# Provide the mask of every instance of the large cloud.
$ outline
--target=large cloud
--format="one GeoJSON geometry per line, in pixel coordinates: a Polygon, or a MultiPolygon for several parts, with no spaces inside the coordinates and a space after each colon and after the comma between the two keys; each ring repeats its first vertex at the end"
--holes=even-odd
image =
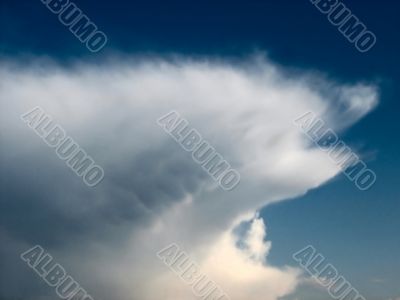
{"type": "Polygon", "coordinates": [[[180,58],[172,62],[163,60],[118,60],[99,66],[80,64],[67,68],[39,62],[26,67],[3,61],[0,73],[1,137],[2,195],[0,205],[0,238],[3,261],[0,276],[14,282],[19,279],[26,288],[21,289],[1,279],[0,290],[6,296],[21,296],[27,299],[45,299],[54,297],[50,289],[31,282],[30,271],[18,260],[19,254],[32,244],[40,244],[47,248],[96,299],[194,299],[187,287],[158,260],[155,253],[172,242],[177,243],[189,253],[211,278],[215,278],[232,300],[273,299],[291,292],[298,282],[298,271],[288,268],[279,269],[270,266],[262,259],[267,253],[268,245],[263,246],[264,228],[253,214],[260,208],[270,203],[296,197],[334,177],[340,171],[326,155],[308,144],[303,135],[293,124],[293,120],[308,111],[313,111],[329,122],[330,126],[339,130],[357,121],[376,105],[377,95],[374,87],[360,84],[349,86],[315,78],[312,74],[289,76],[266,60],[250,61],[237,66],[221,61],[193,61],[180,58]],[[179,145],[157,125],[156,119],[175,109],[214,146],[241,175],[241,183],[232,191],[225,191],[216,185],[179,145]],[[26,112],[39,105],[105,169],[105,179],[95,188],[88,188],[19,117],[26,112]],[[242,221],[250,219],[255,224],[248,242],[258,249],[255,253],[239,247],[233,231],[242,221]]]}

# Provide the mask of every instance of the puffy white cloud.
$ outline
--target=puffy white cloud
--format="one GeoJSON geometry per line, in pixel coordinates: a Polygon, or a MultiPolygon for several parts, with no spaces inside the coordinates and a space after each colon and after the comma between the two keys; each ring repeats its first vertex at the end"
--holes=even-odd
{"type": "MultiPolygon", "coordinates": [[[[243,240],[248,247],[245,251],[237,247],[237,238],[231,232],[233,228],[224,232],[212,245],[205,247],[203,255],[198,256],[199,261],[193,260],[202,267],[198,275],[199,281],[203,274],[207,277],[206,282],[210,280],[221,288],[230,299],[247,299],[251,300],[262,299],[276,299],[294,290],[299,279],[300,271],[293,268],[288,267],[281,269],[269,266],[265,263],[265,259],[271,244],[269,241],[264,241],[265,235],[265,227],[262,219],[256,216],[251,221],[251,225],[243,240]]],[[[144,299],[154,299],[159,298],[168,299],[197,299],[192,292],[191,287],[196,285],[196,281],[189,286],[185,286],[185,280],[177,280],[178,276],[170,270],[166,275],[163,271],[156,278],[157,286],[159,290],[152,293],[150,297],[144,297],[144,299]]]]}
{"type": "MultiPolygon", "coordinates": [[[[29,244],[45,243],[81,281],[82,285],[98,299],[190,299],[190,289],[157,259],[156,252],[172,242],[181,245],[217,283],[221,285],[232,300],[274,299],[292,292],[298,282],[298,271],[286,267],[280,268],[270,266],[264,261],[271,245],[264,241],[265,229],[263,222],[256,217],[245,239],[246,249],[237,248],[232,231],[241,221],[250,219],[259,208],[274,202],[296,197],[334,177],[340,170],[325,154],[310,145],[300,130],[293,124],[293,120],[311,110],[330,122],[332,127],[342,129],[343,124],[351,124],[367,113],[377,102],[376,88],[364,85],[343,86],[330,82],[312,80],[310,75],[287,78],[277,67],[266,61],[246,62],[239,66],[219,61],[193,61],[182,59],[172,62],[161,60],[120,61],[98,66],[83,64],[70,68],[37,64],[25,68],[3,63],[0,73],[0,102],[2,113],[2,165],[9,183],[0,213],[9,215],[1,224],[13,239],[29,244]],[[98,187],[89,190],[18,117],[35,106],[40,106],[60,124],[105,170],[105,178],[98,187]],[[240,185],[231,192],[222,191],[208,176],[156,123],[157,118],[175,109],[195,127],[241,175],[240,185]],[[32,215],[17,225],[26,206],[32,207],[32,215]]],[[[5,295],[15,295],[21,292],[4,287],[5,295]]],[[[28,291],[33,295],[43,295],[44,291],[28,291]]]]}

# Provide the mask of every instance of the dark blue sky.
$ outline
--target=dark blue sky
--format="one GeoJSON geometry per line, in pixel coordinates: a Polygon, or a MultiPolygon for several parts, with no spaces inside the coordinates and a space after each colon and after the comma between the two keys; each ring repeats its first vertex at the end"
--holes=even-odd
{"type": "Polygon", "coordinates": [[[193,56],[217,56],[238,59],[249,56],[258,51],[265,51],[273,61],[289,67],[320,70],[339,82],[367,81],[378,83],[381,95],[379,107],[341,136],[349,145],[363,153],[370,153],[367,157],[368,164],[377,174],[377,183],[368,191],[361,192],[343,176],[295,201],[284,202],[265,209],[262,214],[266,217],[269,237],[273,242],[271,262],[278,265],[284,265],[291,261],[291,254],[307,244],[314,244],[356,286],[371,299],[386,299],[400,295],[400,262],[399,258],[400,246],[399,162],[400,143],[396,138],[400,129],[397,115],[400,111],[399,66],[400,41],[398,32],[400,21],[398,14],[400,3],[396,1],[344,1],[354,14],[377,36],[377,43],[372,50],[366,53],[359,53],[318,10],[308,0],[286,1],[273,0],[255,1],[129,1],[125,0],[101,1],[74,1],[108,36],[108,44],[100,53],[92,54],[77,40],[39,0],[0,0],[0,56],[17,57],[22,60],[34,55],[45,56],[64,62],[80,59],[99,61],[114,53],[147,55],[160,54],[183,54],[193,56]],[[379,284],[374,279],[383,279],[379,284]]]}

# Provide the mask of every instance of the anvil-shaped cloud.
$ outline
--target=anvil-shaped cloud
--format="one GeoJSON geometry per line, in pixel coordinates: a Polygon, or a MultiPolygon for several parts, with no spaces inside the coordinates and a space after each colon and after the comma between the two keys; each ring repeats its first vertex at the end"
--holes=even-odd
{"type": "Polygon", "coordinates": [[[55,292],[42,284],[19,259],[19,254],[32,245],[39,244],[46,248],[95,299],[138,300],[168,299],[181,300],[196,299],[189,288],[157,258],[156,252],[172,242],[180,245],[227,294],[233,300],[272,300],[292,292],[299,281],[299,271],[286,267],[278,268],[268,265],[265,257],[271,245],[265,242],[265,229],[263,221],[256,217],[257,210],[271,203],[297,197],[333,178],[340,170],[325,154],[310,145],[300,130],[293,125],[293,120],[310,110],[329,122],[330,127],[340,130],[361,118],[377,104],[377,92],[375,86],[338,84],[309,73],[293,74],[264,59],[256,59],[236,64],[219,60],[194,60],[179,58],[173,60],[155,59],[120,59],[98,66],[80,63],[70,68],[39,61],[23,67],[11,62],[2,62],[0,74],[2,196],[0,202],[0,241],[1,245],[0,296],[33,299],[52,299],[55,292]],[[156,120],[172,110],[179,111],[241,175],[241,182],[233,191],[225,191],[218,187],[178,144],[157,125],[156,120]],[[88,188],[21,119],[20,115],[39,105],[105,169],[105,179],[95,188],[88,188]],[[244,220],[250,220],[252,225],[244,237],[247,247],[240,248],[232,231],[244,220]]]}

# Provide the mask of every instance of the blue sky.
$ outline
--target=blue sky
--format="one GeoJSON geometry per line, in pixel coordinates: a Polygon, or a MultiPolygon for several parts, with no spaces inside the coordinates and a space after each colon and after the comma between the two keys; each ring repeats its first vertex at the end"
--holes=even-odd
{"type": "MultiPolygon", "coordinates": [[[[398,84],[400,80],[399,64],[400,42],[397,30],[400,24],[398,13],[400,6],[396,1],[344,1],[352,11],[377,37],[377,44],[368,53],[359,53],[309,1],[169,1],[74,1],[108,36],[108,43],[100,53],[92,54],[75,38],[39,0],[29,1],[0,0],[0,58],[5,59],[16,59],[24,62],[38,56],[51,58],[63,65],[83,60],[94,63],[104,61],[116,54],[123,56],[135,55],[144,57],[182,55],[198,58],[207,57],[225,58],[235,64],[257,53],[266,53],[273,62],[296,72],[304,70],[315,70],[323,73],[331,80],[341,83],[372,82],[379,87],[379,104],[375,109],[349,129],[340,133],[340,137],[357,152],[362,154],[368,164],[377,174],[377,183],[369,191],[360,191],[342,174],[322,186],[293,201],[285,201],[271,205],[262,210],[260,214],[265,220],[272,245],[268,260],[273,266],[298,265],[291,259],[292,254],[308,244],[314,245],[370,300],[386,299],[400,297],[399,273],[400,267],[400,240],[398,236],[400,225],[399,161],[400,143],[396,138],[400,129],[398,119],[400,92],[398,84]]],[[[294,296],[300,299],[319,300],[329,299],[327,294],[322,291],[302,287],[294,296]]]]}

